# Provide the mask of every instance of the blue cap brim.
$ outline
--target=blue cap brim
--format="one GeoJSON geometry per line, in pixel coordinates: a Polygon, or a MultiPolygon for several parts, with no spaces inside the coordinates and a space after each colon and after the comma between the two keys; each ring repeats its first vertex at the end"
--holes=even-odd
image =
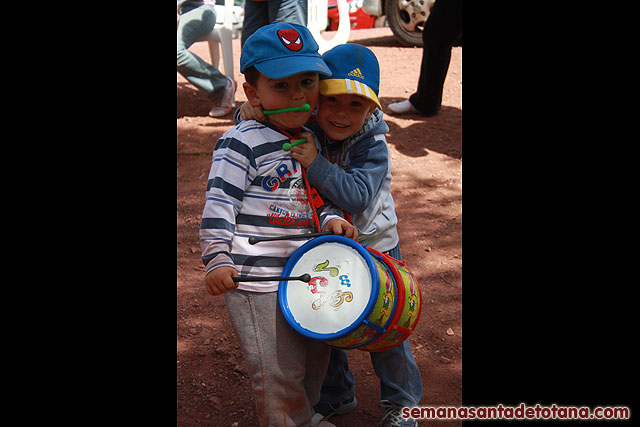
{"type": "Polygon", "coordinates": [[[300,56],[296,55],[279,58],[273,58],[254,65],[259,72],[269,78],[274,79],[282,79],[297,74],[308,72],[317,72],[326,76],[331,76],[332,73],[326,63],[319,56],[300,56]]]}

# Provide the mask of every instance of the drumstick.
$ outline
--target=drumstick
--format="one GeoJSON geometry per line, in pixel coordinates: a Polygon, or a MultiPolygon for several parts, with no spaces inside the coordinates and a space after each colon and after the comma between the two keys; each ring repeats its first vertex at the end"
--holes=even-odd
{"type": "Polygon", "coordinates": [[[291,147],[298,145],[302,143],[306,142],[306,138],[301,138],[303,139],[296,140],[290,143],[284,143],[282,147],[283,150],[288,151],[289,151],[291,147]]]}
{"type": "Polygon", "coordinates": [[[283,280],[292,281],[297,280],[305,282],[309,282],[311,280],[311,276],[308,274],[303,274],[303,275],[296,277],[272,276],[268,277],[250,276],[243,276],[233,277],[233,281],[236,282],[261,281],[285,281],[283,280]]]}
{"type": "Polygon", "coordinates": [[[298,111],[302,111],[307,112],[311,109],[309,104],[301,104],[303,105],[297,107],[287,108],[272,110],[263,110],[262,112],[264,115],[282,113],[287,112],[298,111]]]}
{"type": "Polygon", "coordinates": [[[260,242],[269,241],[302,239],[306,239],[320,236],[334,234],[328,230],[324,232],[314,233],[301,234],[291,235],[287,235],[272,237],[255,237],[253,236],[248,239],[249,244],[253,245],[260,242]]]}

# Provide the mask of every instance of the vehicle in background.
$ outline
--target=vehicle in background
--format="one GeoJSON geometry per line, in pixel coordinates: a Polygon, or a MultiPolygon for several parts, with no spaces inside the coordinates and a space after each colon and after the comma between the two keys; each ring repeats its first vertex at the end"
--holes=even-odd
{"type": "MultiPolygon", "coordinates": [[[[377,17],[365,13],[362,8],[363,0],[347,0],[347,4],[349,5],[349,13],[351,28],[351,30],[373,28],[377,17]]],[[[339,24],[339,13],[337,5],[337,0],[328,0],[328,23],[326,31],[337,31],[339,24]]]]}
{"type": "Polygon", "coordinates": [[[377,17],[382,17],[386,16],[386,22],[390,27],[395,37],[403,44],[409,46],[423,46],[422,35],[422,29],[429,15],[431,8],[436,0],[363,0],[363,9],[364,13],[377,17]]]}

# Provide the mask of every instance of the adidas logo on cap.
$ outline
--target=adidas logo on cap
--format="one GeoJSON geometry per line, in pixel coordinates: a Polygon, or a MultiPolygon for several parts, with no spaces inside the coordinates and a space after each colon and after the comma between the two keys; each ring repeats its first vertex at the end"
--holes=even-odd
{"type": "Polygon", "coordinates": [[[364,78],[359,68],[356,68],[348,73],[347,75],[364,79],[364,78]]]}

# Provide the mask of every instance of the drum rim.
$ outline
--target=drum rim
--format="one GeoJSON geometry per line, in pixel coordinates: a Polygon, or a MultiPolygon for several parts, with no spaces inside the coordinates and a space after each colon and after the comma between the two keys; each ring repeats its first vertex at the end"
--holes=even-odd
{"type": "Polygon", "coordinates": [[[297,322],[291,313],[288,303],[285,297],[288,281],[280,281],[278,289],[278,299],[280,308],[287,322],[295,330],[306,337],[322,341],[330,341],[338,339],[351,333],[362,325],[363,321],[370,315],[377,301],[379,292],[380,280],[373,258],[362,245],[351,239],[343,236],[335,235],[327,235],[314,238],[297,249],[290,257],[285,265],[282,275],[285,276],[289,274],[302,255],[311,249],[323,243],[340,243],[350,247],[357,251],[363,258],[369,270],[372,277],[372,289],[366,306],[362,313],[351,324],[336,332],[327,334],[314,332],[304,328],[297,322]]]}

